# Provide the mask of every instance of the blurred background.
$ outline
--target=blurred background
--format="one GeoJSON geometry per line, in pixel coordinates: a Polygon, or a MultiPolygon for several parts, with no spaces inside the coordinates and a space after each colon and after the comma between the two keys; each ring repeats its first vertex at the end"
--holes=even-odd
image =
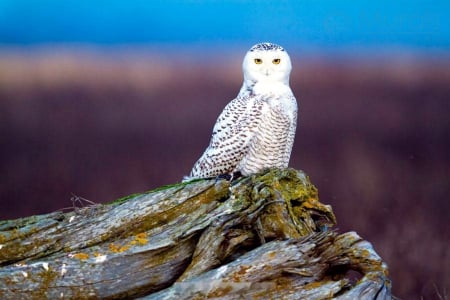
{"type": "Polygon", "coordinates": [[[370,242],[389,265],[395,295],[403,299],[448,299],[450,284],[450,228],[449,224],[450,160],[450,1],[377,1],[372,3],[327,1],[102,1],[0,0],[0,219],[17,218],[72,207],[71,197],[75,195],[99,203],[180,181],[207,146],[214,122],[225,105],[236,96],[242,83],[241,62],[246,51],[255,43],[269,41],[285,46],[293,61],[291,87],[299,102],[299,123],[290,166],[305,171],[319,190],[322,202],[334,206],[340,232],[354,230],[370,242]]]}

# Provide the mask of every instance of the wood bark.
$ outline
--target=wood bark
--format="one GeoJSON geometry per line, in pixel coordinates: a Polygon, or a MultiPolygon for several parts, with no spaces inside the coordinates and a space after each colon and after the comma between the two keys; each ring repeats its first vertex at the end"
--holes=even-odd
{"type": "Polygon", "coordinates": [[[387,266],[373,249],[372,245],[353,232],[340,234],[330,229],[336,222],[331,207],[319,202],[317,190],[303,172],[291,169],[281,170],[274,169],[231,182],[221,179],[205,179],[163,187],[147,193],[132,195],[108,204],[83,207],[67,213],[59,212],[0,222],[0,299],[116,299],[141,297],[145,299],[322,299],[391,299],[391,286],[387,266]]]}

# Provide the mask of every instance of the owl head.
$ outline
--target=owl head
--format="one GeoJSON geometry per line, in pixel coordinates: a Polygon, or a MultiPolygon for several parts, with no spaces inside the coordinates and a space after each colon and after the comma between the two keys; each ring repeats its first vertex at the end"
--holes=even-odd
{"type": "Polygon", "coordinates": [[[281,46],[271,43],[261,43],[253,46],[247,53],[244,59],[243,64],[244,81],[259,82],[279,82],[288,84],[290,72],[292,68],[290,58],[286,51],[281,46]]]}

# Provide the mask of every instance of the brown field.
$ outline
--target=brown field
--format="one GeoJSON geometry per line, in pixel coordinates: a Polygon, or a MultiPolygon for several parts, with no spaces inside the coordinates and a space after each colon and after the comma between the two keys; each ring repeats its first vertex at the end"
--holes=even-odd
{"type": "MultiPolygon", "coordinates": [[[[128,194],[146,191],[162,185],[176,182],[189,172],[192,165],[207,145],[215,119],[227,102],[237,94],[241,84],[240,55],[191,59],[167,55],[133,54],[104,54],[96,52],[45,51],[34,53],[0,51],[0,219],[15,218],[71,207],[72,194],[97,202],[107,202],[128,194]]],[[[319,190],[322,202],[333,206],[340,231],[354,230],[374,244],[376,250],[389,264],[395,295],[403,299],[439,299],[439,295],[449,297],[450,279],[450,62],[449,57],[432,58],[400,55],[369,60],[345,57],[335,58],[300,56],[293,54],[294,69],[291,79],[291,86],[299,102],[300,112],[299,125],[290,166],[306,171],[319,190]]]]}

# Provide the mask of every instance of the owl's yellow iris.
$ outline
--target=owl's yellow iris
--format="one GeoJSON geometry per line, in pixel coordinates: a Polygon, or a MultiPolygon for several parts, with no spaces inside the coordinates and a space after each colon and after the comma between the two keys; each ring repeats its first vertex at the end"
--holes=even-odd
{"type": "Polygon", "coordinates": [[[279,59],[273,59],[272,63],[275,64],[279,64],[281,60],[279,59]]]}
{"type": "Polygon", "coordinates": [[[262,63],[262,59],[258,58],[254,59],[254,62],[257,64],[261,64],[262,63]]]}

